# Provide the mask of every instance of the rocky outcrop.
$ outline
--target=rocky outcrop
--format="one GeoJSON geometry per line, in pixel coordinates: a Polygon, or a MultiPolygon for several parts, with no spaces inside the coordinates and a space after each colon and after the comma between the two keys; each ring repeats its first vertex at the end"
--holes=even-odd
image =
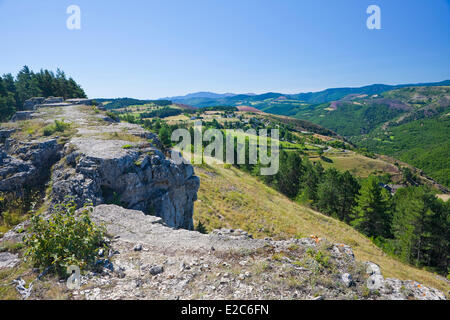
{"type": "Polygon", "coordinates": [[[18,111],[20,112],[16,112],[11,119],[12,122],[28,120],[32,118],[33,114],[33,111],[18,111]]]}
{"type": "Polygon", "coordinates": [[[0,270],[6,268],[13,268],[18,264],[20,263],[20,260],[17,254],[13,254],[8,252],[0,252],[0,270]]]}
{"type": "Polygon", "coordinates": [[[0,143],[4,143],[6,140],[6,139],[10,138],[10,136],[17,130],[15,129],[6,129],[0,128],[0,143]]]}
{"type": "Polygon", "coordinates": [[[50,97],[46,98],[43,102],[43,104],[53,104],[62,103],[64,102],[64,98],[62,97],[50,97]]]}
{"type": "Polygon", "coordinates": [[[64,101],[66,102],[75,105],[93,105],[93,101],[92,99],[82,98],[78,98],[76,99],[68,99],[64,101]]]}
{"type": "Polygon", "coordinates": [[[12,192],[20,190],[25,187],[35,186],[42,183],[42,181],[49,172],[52,165],[59,160],[61,147],[54,138],[50,140],[26,142],[19,143],[11,148],[7,154],[4,150],[0,150],[0,191],[5,192],[12,192]]]}
{"type": "Polygon", "coordinates": [[[189,229],[193,229],[193,206],[199,186],[199,179],[194,174],[192,166],[188,165],[177,165],[172,161],[165,158],[164,154],[149,143],[136,144],[133,148],[128,142],[120,140],[106,140],[83,138],[74,138],[65,148],[66,160],[55,168],[52,178],[53,189],[52,194],[54,202],[60,202],[67,196],[73,196],[79,205],[91,202],[95,205],[105,203],[113,203],[120,204],[127,208],[139,210],[160,217],[171,227],[189,229]]]}
{"type": "Polygon", "coordinates": [[[23,108],[24,110],[29,111],[36,110],[37,106],[43,103],[45,99],[44,97],[34,97],[25,101],[24,104],[23,108]]]}
{"type": "MultiPolygon", "coordinates": [[[[176,228],[193,229],[193,206],[199,187],[199,179],[194,174],[193,166],[183,164],[179,165],[166,158],[161,151],[162,145],[157,136],[134,124],[112,122],[104,114],[92,113],[77,106],[92,103],[90,99],[76,99],[62,103],[60,98],[51,97],[44,100],[42,104],[36,104],[38,108],[53,104],[64,103],[68,105],[60,109],[59,117],[77,129],[77,138],[73,138],[64,145],[59,145],[55,139],[40,141],[6,143],[13,131],[5,129],[0,131],[0,142],[6,141],[0,152],[0,191],[11,191],[38,184],[43,185],[41,179],[59,159],[65,158],[55,166],[51,176],[52,189],[51,194],[52,201],[56,203],[64,201],[68,195],[80,206],[91,202],[96,205],[106,203],[117,203],[127,208],[140,210],[146,213],[160,217],[170,226],[176,228]]],[[[15,120],[33,119],[33,110],[15,114],[15,120]]],[[[48,113],[56,115],[59,111],[52,113],[51,108],[43,108],[35,115],[44,116],[48,113]]],[[[28,103],[42,102],[37,97],[28,103]]],[[[55,120],[47,116],[49,122],[55,120]]]]}
{"type": "MultiPolygon", "coordinates": [[[[177,165],[161,152],[161,144],[157,137],[134,124],[105,122],[105,117],[91,109],[73,105],[60,109],[49,108],[38,111],[41,117],[50,109],[54,118],[46,117],[46,121],[53,121],[57,115],[77,128],[77,133],[61,145],[54,139],[12,143],[8,148],[0,148],[0,191],[12,191],[20,186],[42,184],[42,177],[52,169],[50,198],[55,204],[64,201],[67,196],[72,196],[79,206],[92,202],[91,218],[98,224],[106,226],[108,249],[101,248],[97,254],[96,269],[81,278],[82,289],[70,291],[70,299],[336,299],[412,299],[435,300],[446,299],[442,292],[412,281],[384,278],[379,267],[373,263],[362,264],[356,260],[351,247],[344,244],[330,243],[318,237],[277,241],[270,239],[255,239],[244,230],[220,229],[206,235],[193,231],[193,204],[197,197],[199,182],[191,165],[177,165]]],[[[6,233],[0,240],[0,244],[20,242],[27,229],[25,221],[6,233]]],[[[22,255],[12,252],[0,253],[0,269],[11,269],[22,263],[22,255]]],[[[17,289],[23,298],[41,298],[32,285],[17,277],[17,289]]],[[[3,140],[11,140],[11,132],[0,130],[3,140]]],[[[50,278],[46,287],[58,286],[57,280],[50,278]]]]}
{"type": "Polygon", "coordinates": [[[112,236],[109,253],[99,260],[104,267],[101,272],[84,277],[82,281],[83,289],[74,292],[74,299],[285,299],[370,299],[402,299],[441,300],[446,298],[440,291],[426,287],[416,282],[393,279],[385,279],[380,287],[374,289],[370,287],[370,277],[376,274],[382,277],[379,267],[372,263],[364,265],[356,261],[351,248],[343,244],[334,244],[316,237],[278,241],[255,239],[242,230],[223,229],[212,232],[208,235],[186,230],[174,230],[168,227],[161,218],[146,215],[141,211],[129,210],[113,205],[100,205],[92,209],[91,216],[96,223],[105,225],[108,233],[112,236]]]}

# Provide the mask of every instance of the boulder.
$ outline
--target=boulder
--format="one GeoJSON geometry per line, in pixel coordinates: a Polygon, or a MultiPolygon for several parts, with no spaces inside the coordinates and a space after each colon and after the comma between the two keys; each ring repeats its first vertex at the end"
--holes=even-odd
{"type": "Polygon", "coordinates": [[[351,275],[352,274],[347,273],[343,273],[341,277],[341,281],[343,282],[346,287],[349,287],[353,285],[354,284],[353,279],[351,275]]]}
{"type": "Polygon", "coordinates": [[[380,274],[372,274],[367,280],[367,288],[369,288],[371,290],[379,290],[384,288],[384,277],[380,274]]]}
{"type": "Polygon", "coordinates": [[[8,252],[1,252],[0,255],[0,269],[7,268],[14,268],[20,261],[17,254],[13,254],[8,252]]]}
{"type": "Polygon", "coordinates": [[[20,112],[16,112],[11,119],[12,122],[27,120],[31,119],[33,115],[33,111],[18,111],[20,112]]]}
{"type": "Polygon", "coordinates": [[[370,262],[366,262],[366,273],[370,275],[381,275],[381,272],[380,268],[377,264],[370,262]]]}
{"type": "Polygon", "coordinates": [[[45,99],[42,104],[55,104],[62,103],[64,102],[64,98],[62,97],[49,97],[45,99]]]}
{"type": "Polygon", "coordinates": [[[5,142],[5,140],[9,138],[16,130],[17,129],[6,129],[0,128],[0,142],[5,142]]]}
{"type": "Polygon", "coordinates": [[[34,110],[36,110],[37,106],[43,103],[45,99],[44,97],[34,97],[29,99],[24,102],[23,109],[27,111],[34,110]]]}
{"type": "Polygon", "coordinates": [[[152,267],[151,267],[149,271],[151,275],[156,275],[160,274],[164,272],[164,268],[161,266],[154,266],[152,267]]]}

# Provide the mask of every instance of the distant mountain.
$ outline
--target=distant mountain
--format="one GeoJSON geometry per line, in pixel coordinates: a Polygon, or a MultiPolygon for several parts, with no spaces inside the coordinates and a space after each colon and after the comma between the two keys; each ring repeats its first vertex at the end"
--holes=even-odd
{"type": "Polygon", "coordinates": [[[182,96],[178,96],[162,98],[161,100],[169,100],[173,101],[191,99],[201,98],[216,99],[230,97],[234,96],[237,94],[229,93],[219,94],[211,92],[195,92],[197,93],[192,93],[182,96]]]}
{"type": "Polygon", "coordinates": [[[313,92],[296,94],[290,95],[291,98],[304,101],[313,104],[318,104],[338,100],[350,94],[362,94],[373,95],[382,93],[388,91],[405,87],[416,86],[450,86],[450,80],[446,80],[440,82],[430,83],[408,84],[393,85],[377,84],[370,85],[361,87],[333,88],[328,89],[318,92],[313,92]]]}
{"type": "Polygon", "coordinates": [[[441,82],[429,83],[407,84],[392,85],[376,84],[359,87],[354,87],[332,88],[317,92],[313,92],[294,94],[275,93],[271,92],[262,94],[234,94],[230,93],[220,94],[209,92],[198,92],[182,96],[163,98],[165,99],[197,107],[205,107],[221,105],[228,105],[232,106],[247,105],[254,107],[266,112],[278,114],[288,115],[290,110],[298,106],[302,103],[311,104],[320,104],[341,99],[350,94],[362,95],[360,94],[375,95],[388,91],[413,86],[450,86],[450,80],[446,80],[441,82]]]}

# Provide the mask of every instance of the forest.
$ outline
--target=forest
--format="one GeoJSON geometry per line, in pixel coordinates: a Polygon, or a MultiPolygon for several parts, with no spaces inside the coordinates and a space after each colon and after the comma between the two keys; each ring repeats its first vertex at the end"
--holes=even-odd
{"type": "Polygon", "coordinates": [[[0,121],[7,121],[17,111],[23,110],[23,105],[26,100],[35,97],[47,97],[51,96],[60,97],[64,97],[64,99],[75,98],[86,98],[86,94],[79,84],[77,84],[73,78],[67,77],[63,70],[57,69],[56,73],[51,71],[42,69],[37,73],[33,72],[28,66],[24,66],[15,77],[10,73],[0,76],[0,121]]]}

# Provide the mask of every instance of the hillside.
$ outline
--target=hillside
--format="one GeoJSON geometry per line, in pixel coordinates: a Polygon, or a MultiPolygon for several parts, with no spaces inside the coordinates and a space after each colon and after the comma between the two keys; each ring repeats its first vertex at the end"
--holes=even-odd
{"type": "MultiPolygon", "coordinates": [[[[7,229],[2,231],[0,242],[0,296],[5,299],[155,299],[234,299],[440,299],[446,299],[442,293],[428,286],[447,291],[448,283],[442,277],[410,267],[387,256],[366,238],[344,223],[297,204],[241,170],[224,166],[210,167],[206,165],[193,169],[190,165],[176,164],[161,152],[164,148],[156,135],[135,124],[116,122],[95,106],[68,103],[63,106],[42,106],[26,114],[27,118],[4,124],[2,134],[9,135],[8,145],[1,145],[2,177],[0,187],[4,194],[13,193],[21,186],[35,186],[39,192],[37,202],[24,212],[16,212],[17,206],[2,197],[2,222],[7,229]],[[36,265],[24,258],[26,249],[35,242],[21,242],[42,229],[48,219],[56,219],[66,196],[73,197],[73,208],[81,208],[77,214],[87,214],[93,222],[106,228],[102,246],[93,251],[93,269],[83,270],[80,289],[74,290],[61,283],[48,264],[36,265]],[[188,230],[200,221],[207,227],[208,235],[188,230]],[[221,227],[239,227],[245,230],[212,230],[221,227]],[[36,214],[42,215],[46,218],[36,226],[36,214]],[[81,206],[89,202],[94,206],[85,210],[81,206]],[[18,220],[4,220],[13,213],[18,220]],[[253,239],[249,232],[257,238],[271,237],[275,239],[253,239]],[[392,276],[415,281],[388,278],[392,276]]],[[[70,238],[87,229],[71,232],[70,225],[64,225],[60,232],[46,234],[37,241],[75,241],[63,237],[68,227],[70,238]]],[[[51,220],[49,227],[56,228],[62,221],[51,220]]],[[[81,253],[76,249],[70,259],[81,253]]],[[[51,250],[46,245],[38,250],[51,250]]]]}
{"type": "Polygon", "coordinates": [[[220,228],[242,229],[259,238],[273,237],[275,239],[284,239],[294,237],[300,238],[312,235],[329,239],[333,242],[349,244],[353,248],[356,258],[361,261],[370,260],[380,265],[387,276],[402,279],[420,279],[419,281],[446,291],[450,289],[449,283],[444,278],[432,273],[409,266],[386,254],[366,237],[362,235],[346,224],[342,222],[300,205],[292,201],[278,192],[268,187],[257,179],[233,167],[227,168],[221,165],[196,167],[196,173],[200,177],[201,183],[198,195],[199,200],[195,204],[194,220],[205,225],[208,231],[220,228]]]}
{"type": "MultiPolygon", "coordinates": [[[[441,193],[448,194],[448,189],[428,177],[420,170],[395,158],[377,155],[356,147],[331,131],[306,121],[283,116],[271,115],[263,112],[237,111],[241,108],[219,106],[198,109],[189,114],[184,113],[173,116],[160,116],[166,109],[162,108],[149,112],[138,113],[134,109],[120,115],[123,120],[144,125],[148,129],[158,134],[167,149],[175,145],[170,140],[170,133],[178,129],[187,129],[192,133],[195,123],[202,119],[202,129],[213,129],[227,136],[229,130],[243,130],[232,135],[247,139],[255,139],[254,133],[245,133],[246,130],[272,130],[276,128],[279,132],[280,159],[278,172],[274,175],[259,178],[267,185],[296,201],[308,205],[325,214],[346,222],[367,236],[386,252],[399,256],[409,263],[430,267],[446,276],[448,259],[443,254],[446,250],[446,230],[448,210],[444,202],[439,202],[435,195],[441,193]],[[429,246],[420,246],[422,241],[411,235],[418,234],[422,235],[425,229],[418,229],[411,234],[405,243],[402,239],[406,227],[402,224],[405,219],[416,228],[427,228],[434,236],[427,239],[429,246]],[[409,197],[420,202],[414,215],[404,215],[405,208],[402,202],[411,203],[409,197]],[[414,250],[431,252],[414,255],[409,248],[417,246],[414,250]],[[431,256],[434,260],[418,261],[417,257],[431,256]],[[429,210],[428,220],[420,220],[420,216],[429,210]],[[358,218],[358,202],[362,205],[361,213],[363,218],[358,218]],[[372,208],[378,212],[378,217],[370,213],[372,208]]],[[[258,177],[261,164],[234,165],[239,169],[258,177]]],[[[202,144],[205,149],[209,146],[205,139],[202,144]]]]}
{"type": "Polygon", "coordinates": [[[423,170],[427,174],[446,186],[450,186],[449,175],[449,148],[450,120],[448,116],[450,109],[450,87],[411,87],[385,92],[378,96],[349,96],[335,102],[295,109],[295,117],[311,121],[333,130],[346,137],[355,144],[377,153],[390,155],[417,167],[423,170]]]}

